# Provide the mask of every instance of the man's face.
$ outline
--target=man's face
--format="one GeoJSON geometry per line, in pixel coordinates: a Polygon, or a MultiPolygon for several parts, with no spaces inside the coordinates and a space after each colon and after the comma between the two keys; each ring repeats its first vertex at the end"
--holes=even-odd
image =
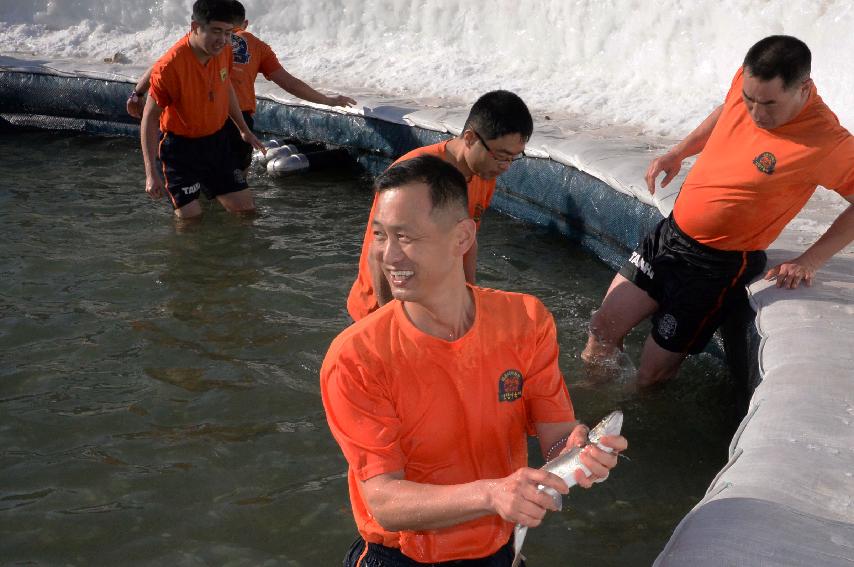
{"type": "Polygon", "coordinates": [[[781,78],[777,77],[769,81],[764,81],[751,75],[749,70],[745,70],[742,97],[751,118],[757,127],[768,130],[780,127],[795,118],[808,98],[812,82],[809,78],[786,89],[781,78]]]}
{"type": "Polygon", "coordinates": [[[193,22],[191,26],[192,30],[191,36],[195,47],[211,57],[218,55],[231,40],[231,33],[234,28],[234,24],[230,22],[212,21],[207,24],[201,24],[193,22]]]}
{"type": "Polygon", "coordinates": [[[465,144],[464,158],[468,166],[475,174],[486,179],[494,179],[509,169],[513,159],[521,156],[525,149],[525,142],[519,133],[509,134],[493,139],[485,139],[473,129],[469,129],[464,132],[463,137],[465,144]]]}
{"type": "Polygon", "coordinates": [[[473,223],[461,207],[456,216],[452,209],[433,212],[428,185],[417,182],[380,193],[372,224],[373,238],[370,252],[378,262],[390,286],[393,297],[400,300],[419,303],[428,302],[445,288],[457,271],[462,274],[462,256],[465,252],[459,241],[461,232],[466,230],[459,225],[467,222],[471,224],[471,232],[474,233],[473,223]]]}

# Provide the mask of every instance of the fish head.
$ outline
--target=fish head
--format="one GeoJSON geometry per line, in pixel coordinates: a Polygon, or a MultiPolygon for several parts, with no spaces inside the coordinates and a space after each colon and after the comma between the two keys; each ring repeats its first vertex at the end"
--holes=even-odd
{"type": "Polygon", "coordinates": [[[589,442],[593,444],[597,443],[602,436],[618,435],[620,434],[623,422],[623,414],[620,410],[616,410],[608,415],[602,420],[590,431],[588,436],[589,442]]]}

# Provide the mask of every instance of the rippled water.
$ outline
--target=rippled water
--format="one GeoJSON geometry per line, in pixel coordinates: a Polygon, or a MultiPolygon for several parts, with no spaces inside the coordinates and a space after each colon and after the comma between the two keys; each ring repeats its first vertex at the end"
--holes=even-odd
{"type": "MultiPolygon", "coordinates": [[[[346,492],[345,464],[325,425],[317,374],[328,343],[348,322],[343,303],[354,273],[370,197],[367,183],[340,173],[284,179],[252,178],[260,214],[251,220],[232,217],[212,204],[199,224],[175,225],[168,204],[150,202],[143,192],[142,158],[135,140],[97,138],[71,134],[0,132],[0,411],[0,562],[41,564],[272,565],[338,565],[355,534],[346,492]]],[[[550,515],[544,526],[528,534],[526,549],[530,565],[650,565],[681,517],[694,505],[724,461],[732,424],[732,386],[723,365],[706,355],[691,360],[676,381],[659,391],[639,396],[586,375],[578,359],[588,319],[612,277],[612,271],[556,237],[532,234],[530,227],[488,212],[480,239],[482,285],[534,293],[554,312],[559,328],[563,368],[579,417],[592,423],[616,406],[624,408],[630,451],[608,482],[588,491],[574,490],[563,513],[550,515]]],[[[636,361],[644,331],[634,334],[627,348],[636,361]]]]}

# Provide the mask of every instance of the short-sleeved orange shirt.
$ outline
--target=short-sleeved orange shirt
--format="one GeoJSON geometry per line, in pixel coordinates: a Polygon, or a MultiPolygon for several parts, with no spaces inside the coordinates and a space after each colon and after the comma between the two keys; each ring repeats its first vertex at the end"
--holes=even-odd
{"type": "Polygon", "coordinates": [[[423,333],[411,323],[401,301],[393,301],[343,331],[330,346],[320,371],[321,392],[329,426],[349,465],[348,478],[351,504],[359,532],[366,541],[401,549],[404,554],[417,561],[427,563],[481,557],[494,553],[509,540],[513,526],[494,514],[450,527],[436,530],[391,532],[383,529],[367,509],[356,480],[364,481],[381,474],[403,470],[406,480],[437,485],[463,484],[481,479],[502,478],[527,465],[527,433],[535,432],[534,423],[573,422],[574,412],[558,362],[558,348],[553,318],[539,300],[532,296],[469,286],[475,301],[475,321],[467,334],[452,343],[423,333]]]}
{"type": "Polygon", "coordinates": [[[160,131],[193,138],[211,135],[222,128],[228,115],[230,80],[232,65],[232,54],[230,44],[203,66],[193,52],[187,35],[182,38],[163,56],[153,66],[150,82],[150,93],[154,100],[163,110],[160,119],[160,131]]]}
{"type": "Polygon", "coordinates": [[[233,66],[232,81],[239,103],[241,111],[255,112],[256,102],[254,83],[259,72],[269,79],[271,74],[283,68],[276,55],[270,46],[247,31],[241,30],[232,34],[233,66]]]}
{"type": "Polygon", "coordinates": [[[854,138],[839,122],[834,113],[823,103],[814,86],[802,111],[791,121],[773,130],[759,129],[750,117],[742,97],[743,68],[735,75],[722,112],[702,152],[683,185],[674,207],[674,220],[684,232],[699,242],[716,249],[747,251],[766,249],[809,199],[818,184],[846,196],[854,194],[854,138]]]}
{"type": "MultiPolygon", "coordinates": [[[[356,321],[364,317],[379,307],[375,297],[368,260],[371,245],[373,241],[372,221],[374,216],[377,200],[375,195],[369,216],[359,262],[359,271],[349,294],[347,302],[347,308],[350,315],[356,321]]],[[[469,213],[479,229],[482,216],[489,205],[495,190],[496,184],[496,179],[487,179],[474,175],[467,183],[469,207],[469,213]]],[[[433,155],[447,161],[446,156],[447,140],[439,143],[414,149],[397,160],[394,164],[423,155],[433,155]]]]}

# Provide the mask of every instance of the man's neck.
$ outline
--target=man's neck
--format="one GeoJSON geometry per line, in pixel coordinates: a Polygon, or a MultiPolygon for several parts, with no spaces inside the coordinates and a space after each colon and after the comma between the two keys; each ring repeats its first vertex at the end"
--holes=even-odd
{"type": "Polygon", "coordinates": [[[202,47],[197,46],[193,39],[192,34],[189,39],[189,44],[193,53],[197,59],[202,65],[206,65],[208,61],[213,57],[201,48],[202,47]]]}
{"type": "Polygon", "coordinates": [[[446,143],[446,152],[447,160],[459,170],[463,174],[467,181],[471,179],[474,173],[469,167],[464,158],[465,142],[463,138],[459,137],[455,137],[446,143]]]}
{"type": "Polygon", "coordinates": [[[431,298],[429,302],[416,303],[412,302],[404,302],[403,307],[413,324],[421,331],[432,336],[448,341],[454,341],[466,334],[473,324],[475,319],[475,305],[472,291],[465,284],[464,279],[460,284],[450,287],[446,292],[431,298]]]}

